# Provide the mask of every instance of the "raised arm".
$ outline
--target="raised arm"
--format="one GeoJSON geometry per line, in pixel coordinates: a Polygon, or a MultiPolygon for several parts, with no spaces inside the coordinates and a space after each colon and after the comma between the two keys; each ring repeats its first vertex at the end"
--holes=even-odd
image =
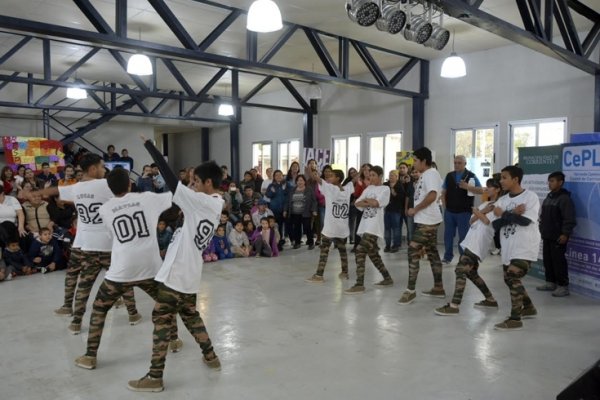
{"type": "Polygon", "coordinates": [[[171,170],[163,156],[160,152],[154,145],[151,140],[147,140],[144,136],[140,136],[144,142],[144,146],[147,150],[155,163],[157,164],[160,171],[165,181],[166,185],[172,193],[175,193],[176,187],[177,189],[178,179],[174,172],[171,170]]]}

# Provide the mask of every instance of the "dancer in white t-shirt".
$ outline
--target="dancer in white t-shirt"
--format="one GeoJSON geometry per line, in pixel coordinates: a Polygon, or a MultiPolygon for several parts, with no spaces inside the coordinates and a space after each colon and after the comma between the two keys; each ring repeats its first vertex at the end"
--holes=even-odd
{"type": "Polygon", "coordinates": [[[427,296],[445,298],[445,293],[442,280],[442,265],[437,247],[437,235],[438,227],[443,219],[437,200],[442,188],[442,180],[438,171],[432,167],[432,153],[428,148],[424,147],[413,152],[414,168],[422,173],[415,187],[414,200],[414,207],[407,210],[407,215],[414,218],[415,230],[411,237],[408,249],[409,273],[408,286],[398,302],[405,305],[412,303],[416,297],[415,287],[420,267],[420,259],[422,255],[422,249],[424,249],[430,262],[434,280],[434,286],[431,290],[421,292],[427,296]]]}
{"type": "Polygon", "coordinates": [[[379,254],[378,238],[384,239],[384,208],[389,203],[390,195],[390,187],[382,185],[383,175],[383,169],[379,166],[373,166],[369,172],[370,184],[362,193],[354,204],[357,209],[363,212],[357,233],[362,236],[360,242],[356,249],[356,255],[357,275],[356,284],[350,288],[345,290],[345,294],[359,294],[364,293],[365,289],[364,285],[365,263],[368,255],[374,265],[383,276],[383,280],[374,285],[381,287],[388,287],[393,285],[393,281],[379,254]]]}
{"type": "MultiPolygon", "coordinates": [[[[104,162],[98,154],[88,153],[81,158],[80,165],[84,173],[83,179],[74,185],[54,187],[50,187],[42,190],[42,196],[54,196],[59,195],[61,200],[74,203],[78,217],[77,233],[72,248],[65,279],[65,297],[63,306],[54,311],[59,315],[73,315],[73,319],[68,328],[71,334],[80,334],[82,320],[90,293],[97,277],[102,268],[108,268],[110,264],[112,241],[108,230],[103,223],[99,210],[101,206],[114,196],[104,178],[105,171],[104,162]],[[74,308],[72,304],[76,286],[77,286],[74,308]]],[[[135,325],[142,319],[137,312],[132,288],[123,293],[123,298],[128,310],[130,324],[135,325]]]]}
{"type": "Polygon", "coordinates": [[[183,225],[176,229],[162,265],[155,278],[159,283],[158,298],[153,311],[153,321],[154,325],[152,358],[149,372],[142,379],[129,381],[128,388],[133,391],[158,392],[164,389],[162,378],[170,339],[173,320],[179,314],[188,330],[202,349],[204,362],[209,368],[220,369],[220,361],[213,349],[211,341],[203,321],[196,308],[197,293],[199,292],[203,265],[202,251],[208,247],[218,225],[224,201],[217,192],[222,178],[221,168],[214,162],[203,163],[194,169],[193,190],[177,182],[177,177],[170,169],[163,156],[150,141],[144,139],[146,148],[159,167],[169,189],[174,190],[173,202],[183,210],[184,220],[183,225]]]}
{"type": "Polygon", "coordinates": [[[533,261],[537,260],[541,238],[538,226],[540,203],[538,196],[533,192],[520,187],[523,176],[523,170],[515,166],[508,166],[501,170],[501,186],[508,193],[496,201],[494,213],[499,218],[494,223],[494,227],[500,227],[501,254],[504,273],[504,281],[510,290],[511,302],[511,315],[504,321],[495,325],[496,330],[517,330],[523,327],[522,318],[533,318],[538,314],[521,280],[527,273],[533,261]]]}
{"type": "Polygon", "coordinates": [[[493,179],[488,179],[486,183],[486,190],[490,200],[483,203],[477,208],[473,207],[473,213],[470,220],[470,228],[460,245],[463,251],[455,271],[456,276],[455,291],[451,302],[442,307],[438,308],[434,311],[437,315],[458,315],[466,283],[467,278],[475,284],[485,297],[485,299],[475,304],[475,307],[484,308],[497,308],[498,304],[484,281],[478,273],[479,262],[483,260],[488,255],[493,241],[494,231],[492,223],[497,217],[493,213],[495,202],[501,191],[500,183],[493,179]]]}
{"type": "Polygon", "coordinates": [[[346,241],[349,235],[348,217],[350,204],[350,198],[354,191],[354,187],[351,181],[342,187],[341,185],[344,180],[344,172],[338,169],[333,170],[331,174],[327,180],[323,180],[315,170],[309,171],[312,178],[318,183],[320,192],[324,195],[326,204],[325,209],[325,215],[321,238],[320,255],[318,266],[316,273],[305,281],[319,284],[324,281],[323,275],[332,242],[340,253],[342,270],[338,276],[342,279],[348,279],[348,260],[346,246],[346,241]]]}
{"type": "MultiPolygon", "coordinates": [[[[86,354],[76,359],[75,364],[81,368],[92,369],[96,368],[96,359],[107,313],[118,299],[127,291],[138,287],[147,293],[156,301],[158,292],[158,283],[153,279],[160,267],[162,262],[158,245],[156,226],[162,212],[171,207],[172,194],[168,192],[159,194],[150,192],[130,193],[131,185],[128,172],[122,168],[116,168],[107,176],[107,182],[115,197],[107,201],[99,210],[99,214],[112,237],[111,265],[97,293],[94,303],[90,323],[86,354]]],[[[183,343],[178,339],[175,320],[170,346],[173,352],[178,352],[183,343]]]]}

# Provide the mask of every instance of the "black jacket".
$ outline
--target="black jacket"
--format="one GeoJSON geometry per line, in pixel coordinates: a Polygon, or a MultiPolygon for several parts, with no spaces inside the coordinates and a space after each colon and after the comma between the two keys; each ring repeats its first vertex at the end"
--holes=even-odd
{"type": "Polygon", "coordinates": [[[576,224],[574,205],[569,192],[563,188],[556,192],[550,192],[544,200],[542,204],[539,228],[543,240],[556,240],[562,235],[570,236],[576,224]]]}

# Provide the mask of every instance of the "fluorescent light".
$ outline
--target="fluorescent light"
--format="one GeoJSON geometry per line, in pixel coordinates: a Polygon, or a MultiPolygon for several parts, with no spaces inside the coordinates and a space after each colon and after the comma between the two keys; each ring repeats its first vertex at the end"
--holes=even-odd
{"type": "Polygon", "coordinates": [[[271,0],[255,0],[249,8],[247,19],[247,29],[256,32],[272,32],[280,30],[283,27],[281,13],[276,3],[271,0]]]}
{"type": "Polygon", "coordinates": [[[233,116],[234,114],[234,109],[232,105],[231,104],[223,103],[219,105],[218,111],[218,115],[223,116],[233,116]]]}
{"type": "Polygon", "coordinates": [[[84,89],[77,87],[68,87],[67,90],[66,94],[67,98],[79,100],[88,98],[87,97],[87,93],[84,89]]]}
{"type": "Polygon", "coordinates": [[[466,66],[464,60],[460,57],[453,51],[450,56],[444,60],[441,70],[441,77],[448,78],[457,78],[466,76],[466,66]]]}
{"type": "Polygon", "coordinates": [[[129,58],[127,66],[127,72],[130,74],[145,76],[146,75],[152,75],[153,71],[152,64],[148,56],[141,54],[135,54],[129,58]]]}

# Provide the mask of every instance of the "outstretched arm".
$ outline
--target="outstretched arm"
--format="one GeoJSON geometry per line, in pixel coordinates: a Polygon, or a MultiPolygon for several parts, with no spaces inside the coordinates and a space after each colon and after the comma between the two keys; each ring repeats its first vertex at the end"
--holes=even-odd
{"type": "Polygon", "coordinates": [[[160,171],[165,181],[166,185],[172,193],[175,193],[176,187],[177,189],[178,179],[174,172],[171,170],[163,156],[160,152],[154,145],[151,140],[146,139],[142,134],[141,137],[144,142],[144,146],[152,157],[153,161],[157,164],[160,171]]]}

